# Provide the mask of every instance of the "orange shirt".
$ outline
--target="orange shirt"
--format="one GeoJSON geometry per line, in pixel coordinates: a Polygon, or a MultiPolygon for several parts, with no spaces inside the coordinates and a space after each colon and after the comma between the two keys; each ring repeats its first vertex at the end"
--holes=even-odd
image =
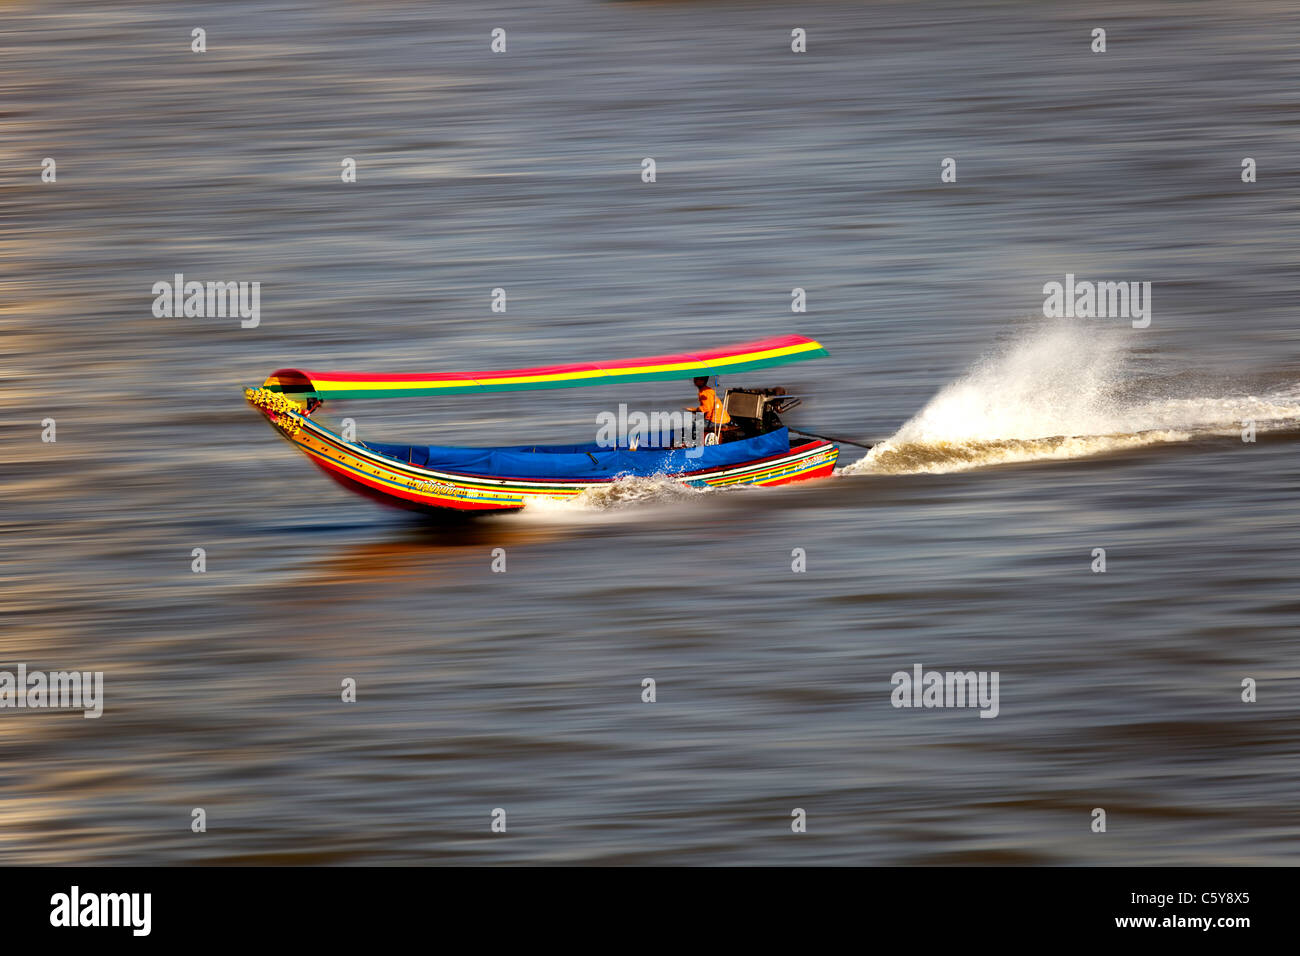
{"type": "Polygon", "coordinates": [[[713,388],[706,387],[699,390],[699,396],[700,408],[707,422],[717,424],[728,424],[731,420],[713,388]]]}

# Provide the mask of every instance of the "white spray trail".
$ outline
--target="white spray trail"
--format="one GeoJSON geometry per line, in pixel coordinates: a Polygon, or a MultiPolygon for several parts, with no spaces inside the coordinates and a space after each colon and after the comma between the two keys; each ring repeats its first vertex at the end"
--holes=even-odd
{"type": "Polygon", "coordinates": [[[1300,399],[1293,392],[1262,396],[1192,397],[1132,396],[1132,378],[1123,333],[1087,325],[1053,324],[980,361],[971,371],[939,392],[919,413],[861,459],[843,468],[840,474],[945,472],[1001,463],[1080,457],[1161,442],[1186,441],[1195,435],[1235,432],[1249,419],[1262,429],[1282,420],[1293,427],[1300,415],[1300,399]]]}

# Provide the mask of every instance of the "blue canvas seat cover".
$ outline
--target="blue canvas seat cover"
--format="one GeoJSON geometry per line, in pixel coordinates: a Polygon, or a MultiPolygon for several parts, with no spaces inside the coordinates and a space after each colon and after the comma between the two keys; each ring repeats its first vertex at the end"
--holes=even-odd
{"type": "Polygon", "coordinates": [[[365,447],[383,456],[424,468],[489,477],[514,478],[605,479],[620,476],[672,475],[739,464],[786,453],[790,447],[787,429],[782,428],[748,439],[691,449],[644,448],[636,450],[603,447],[597,444],[512,446],[486,448],[365,443],[365,447]],[[693,458],[688,453],[693,451],[699,453],[693,458]]]}

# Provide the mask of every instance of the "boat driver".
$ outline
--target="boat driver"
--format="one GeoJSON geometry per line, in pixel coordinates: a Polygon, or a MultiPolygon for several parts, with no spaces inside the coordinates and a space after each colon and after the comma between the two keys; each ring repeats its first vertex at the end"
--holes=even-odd
{"type": "Polygon", "coordinates": [[[699,405],[694,407],[685,407],[686,411],[702,413],[708,426],[720,426],[720,440],[725,441],[733,437],[734,428],[731,427],[731,418],[725,409],[723,401],[719,399],[715,390],[709,386],[709,377],[697,377],[693,380],[698,392],[699,405]]]}

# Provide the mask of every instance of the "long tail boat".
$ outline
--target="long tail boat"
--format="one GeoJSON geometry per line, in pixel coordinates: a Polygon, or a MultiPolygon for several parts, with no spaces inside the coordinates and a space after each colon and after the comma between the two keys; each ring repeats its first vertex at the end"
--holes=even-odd
{"type": "Polygon", "coordinates": [[[733,421],[724,435],[717,426],[701,440],[641,447],[623,440],[574,445],[481,447],[427,446],[348,440],[311,417],[326,401],[458,395],[517,390],[597,386],[738,374],[825,356],[828,352],[817,342],[798,335],[785,336],[688,354],[500,371],[421,374],[382,374],[279,369],[258,388],[245,388],[245,398],[287,439],[333,479],[350,490],[387,504],[416,511],[493,513],[519,510],[534,498],[566,499],[628,477],[665,476],[692,486],[775,485],[831,475],[840,449],[834,442],[793,437],[778,416],[800,402],[780,389],[737,388],[725,390],[724,406],[733,421]]]}

